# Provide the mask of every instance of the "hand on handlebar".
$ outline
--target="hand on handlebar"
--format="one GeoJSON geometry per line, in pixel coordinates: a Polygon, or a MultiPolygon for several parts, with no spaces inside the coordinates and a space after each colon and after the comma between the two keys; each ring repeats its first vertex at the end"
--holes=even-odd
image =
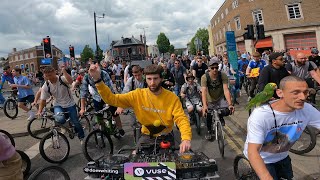
{"type": "Polygon", "coordinates": [[[235,109],[233,105],[232,105],[228,107],[230,111],[230,115],[232,115],[234,113],[235,109]]]}
{"type": "Polygon", "coordinates": [[[191,146],[191,141],[189,140],[182,140],[181,144],[180,145],[180,151],[178,152],[183,153],[190,150],[191,146]]]}
{"type": "Polygon", "coordinates": [[[79,111],[79,116],[82,117],[85,111],[86,110],[82,109],[79,111]]]}

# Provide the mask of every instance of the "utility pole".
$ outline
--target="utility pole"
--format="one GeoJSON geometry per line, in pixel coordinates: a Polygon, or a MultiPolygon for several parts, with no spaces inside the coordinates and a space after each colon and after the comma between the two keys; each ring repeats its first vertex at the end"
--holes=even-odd
{"type": "Polygon", "coordinates": [[[144,33],[144,40],[145,52],[145,56],[149,55],[147,53],[146,45],[146,42],[145,29],[149,28],[147,27],[142,27],[139,29],[143,29],[144,33]]]}
{"type": "Polygon", "coordinates": [[[99,61],[97,58],[98,58],[98,46],[97,31],[96,22],[96,18],[104,18],[105,15],[104,12],[102,16],[96,16],[96,14],[94,11],[94,22],[95,34],[96,48],[96,54],[95,52],[96,56],[96,60],[99,61]]]}

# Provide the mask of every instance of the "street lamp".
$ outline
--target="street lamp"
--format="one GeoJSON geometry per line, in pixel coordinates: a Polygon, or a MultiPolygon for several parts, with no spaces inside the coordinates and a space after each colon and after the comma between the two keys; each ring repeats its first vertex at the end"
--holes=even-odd
{"type": "Polygon", "coordinates": [[[96,60],[99,61],[98,58],[98,44],[97,33],[96,22],[96,18],[104,18],[105,14],[103,12],[102,16],[96,16],[96,14],[94,11],[94,23],[95,33],[96,47],[96,54],[95,52],[96,56],[96,60]]]}

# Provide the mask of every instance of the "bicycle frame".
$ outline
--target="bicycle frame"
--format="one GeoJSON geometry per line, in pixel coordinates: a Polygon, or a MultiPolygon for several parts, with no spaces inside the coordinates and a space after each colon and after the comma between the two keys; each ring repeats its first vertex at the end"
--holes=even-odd
{"type": "MultiPolygon", "coordinates": [[[[212,129],[215,133],[215,140],[218,140],[218,132],[217,127],[219,123],[221,127],[221,124],[219,116],[219,109],[213,109],[212,111],[211,109],[212,121],[212,129]]],[[[224,140],[224,133],[222,133],[222,137],[224,140]]]]}

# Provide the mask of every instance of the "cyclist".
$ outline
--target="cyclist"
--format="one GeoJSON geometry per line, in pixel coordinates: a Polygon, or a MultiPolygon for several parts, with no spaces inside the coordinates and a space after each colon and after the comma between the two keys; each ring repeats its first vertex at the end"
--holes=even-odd
{"type": "Polygon", "coordinates": [[[247,136],[244,149],[244,154],[249,160],[252,167],[260,179],[268,180],[269,179],[292,179],[293,175],[291,162],[288,151],[299,138],[307,125],[310,125],[320,129],[320,112],[311,105],[305,102],[306,99],[309,93],[307,83],[301,78],[294,76],[286,76],[280,82],[280,87],[276,92],[280,99],[254,109],[254,110],[248,120],[247,129],[247,136]]]}
{"type": "Polygon", "coordinates": [[[0,180],[23,180],[22,164],[22,160],[19,154],[11,143],[4,135],[0,134],[0,180]]]}
{"type": "Polygon", "coordinates": [[[36,116],[34,112],[25,105],[25,104],[27,101],[31,103],[34,102],[34,93],[32,89],[32,86],[30,81],[26,76],[22,76],[21,73],[21,69],[17,67],[12,70],[12,74],[14,77],[14,84],[10,84],[10,87],[19,89],[18,90],[18,107],[22,109],[27,112],[28,112],[29,116],[27,120],[29,121],[35,118],[36,116]]]}
{"type": "MultiPolygon", "coordinates": [[[[181,96],[182,98],[186,98],[186,106],[189,114],[190,114],[195,110],[197,111],[200,116],[202,113],[201,91],[201,87],[198,83],[194,81],[195,79],[195,78],[192,73],[188,73],[186,78],[187,80],[187,82],[186,83],[182,85],[181,92],[181,96]],[[196,104],[196,109],[193,109],[194,106],[192,105],[196,104]]],[[[192,124],[194,123],[194,119],[190,119],[190,123],[192,124]]],[[[188,116],[191,117],[193,116],[188,116]]]]}
{"type": "Polygon", "coordinates": [[[177,96],[179,96],[181,88],[182,85],[186,82],[185,77],[186,79],[186,69],[181,64],[180,60],[176,59],[174,63],[174,67],[171,69],[171,73],[173,74],[175,81],[174,91],[177,96]]]}
{"type": "Polygon", "coordinates": [[[244,82],[246,75],[245,77],[247,67],[249,63],[248,57],[246,53],[245,53],[241,55],[241,59],[239,60],[238,61],[238,69],[240,80],[240,84],[239,86],[241,91],[242,85],[244,82]]]}
{"type": "MultiPolygon", "coordinates": [[[[279,87],[280,83],[280,80],[285,77],[290,75],[284,66],[285,66],[285,61],[283,57],[282,53],[276,52],[275,53],[271,53],[269,56],[269,61],[270,59],[269,65],[265,66],[262,70],[259,77],[258,82],[258,90],[259,92],[263,91],[264,88],[266,84],[273,82],[274,83],[279,87]]],[[[275,92],[273,98],[278,98],[277,94],[275,92]]]]}
{"type": "Polygon", "coordinates": [[[209,68],[208,67],[204,62],[203,64],[203,60],[201,56],[197,56],[196,60],[197,64],[195,64],[192,68],[192,72],[194,77],[196,77],[196,82],[200,83],[201,82],[201,78],[204,73],[205,75],[205,71],[209,68]]]}
{"type": "Polygon", "coordinates": [[[4,101],[5,103],[5,98],[3,96],[1,91],[6,80],[7,82],[8,80],[8,84],[14,84],[13,75],[12,75],[10,66],[5,66],[3,69],[3,73],[1,77],[0,92],[0,107],[3,107],[4,101]]]}
{"type": "MultiPolygon", "coordinates": [[[[216,59],[210,61],[209,66],[209,72],[207,72],[202,76],[201,81],[201,87],[203,108],[203,114],[207,113],[208,109],[221,108],[228,108],[232,114],[235,111],[234,107],[232,104],[230,92],[228,88],[228,78],[225,73],[222,73],[218,71],[219,66],[218,68],[219,61],[216,59]]],[[[208,141],[212,139],[213,132],[211,131],[212,127],[212,118],[210,114],[208,114],[207,117],[207,127],[208,131],[205,137],[208,141]]],[[[223,117],[220,117],[221,124],[224,126],[225,124],[223,117]]]]}
{"type": "Polygon", "coordinates": [[[72,89],[76,89],[75,88],[80,86],[82,82],[83,78],[85,74],[85,69],[81,69],[80,68],[79,73],[75,81],[72,85],[72,89]]]}
{"type": "MultiPolygon", "coordinates": [[[[52,96],[54,97],[53,105],[54,107],[54,113],[56,114],[60,112],[68,112],[69,117],[75,128],[75,130],[78,134],[78,138],[80,139],[80,143],[82,144],[82,140],[85,135],[82,127],[79,121],[76,105],[68,85],[71,85],[73,81],[71,76],[67,72],[64,65],[61,65],[60,67],[62,74],[61,76],[56,75],[56,71],[52,66],[48,66],[44,68],[43,72],[47,80],[44,84],[41,89],[40,103],[37,115],[40,116],[43,109],[46,104],[46,100],[52,96]]],[[[65,122],[65,116],[56,117],[56,121],[62,124],[66,123],[65,122]]]]}
{"type": "Polygon", "coordinates": [[[248,66],[246,70],[246,74],[250,81],[249,97],[248,99],[252,98],[255,96],[254,91],[258,82],[258,78],[261,71],[266,65],[266,61],[262,59],[261,60],[261,56],[259,52],[254,52],[253,54],[252,52],[253,60],[250,61],[248,66]]]}
{"type": "MultiPolygon", "coordinates": [[[[94,107],[95,111],[99,111],[102,110],[104,105],[106,104],[101,97],[98,92],[95,86],[94,81],[91,76],[88,75],[90,74],[86,74],[83,79],[82,84],[80,90],[81,105],[81,109],[79,113],[81,117],[85,111],[86,103],[86,97],[88,97],[88,93],[92,90],[92,95],[94,107]]],[[[111,112],[114,119],[116,123],[117,128],[119,129],[119,134],[121,138],[125,135],[125,131],[123,130],[122,125],[120,118],[120,116],[116,113],[117,107],[111,106],[107,109],[111,112]]],[[[113,89],[110,77],[106,71],[101,71],[101,77],[104,83],[107,84],[110,89],[114,92],[113,89]]],[[[96,117],[97,122],[101,122],[103,118],[103,114],[97,114],[96,117]]],[[[95,64],[100,65],[93,61],[91,64],[95,64]]]]}
{"type": "Polygon", "coordinates": [[[115,76],[115,80],[119,80],[120,81],[121,91],[123,88],[123,79],[121,77],[122,65],[118,62],[120,61],[116,60],[113,66],[112,71],[114,72],[115,76]]]}
{"type": "Polygon", "coordinates": [[[174,77],[172,73],[171,73],[167,67],[167,64],[165,63],[161,63],[163,64],[159,64],[162,66],[163,70],[162,79],[163,77],[162,87],[168,90],[171,90],[171,87],[173,87],[175,83],[174,77]]]}
{"type": "Polygon", "coordinates": [[[142,125],[142,135],[137,143],[137,147],[140,147],[142,143],[153,143],[155,140],[155,136],[152,136],[146,126],[154,124],[154,121],[160,121],[160,124],[165,127],[161,132],[162,135],[165,134],[173,139],[172,130],[174,123],[176,123],[181,133],[181,137],[180,152],[182,153],[189,150],[191,146],[191,128],[187,117],[182,108],[179,98],[169,91],[161,87],[162,77],[162,67],[154,64],[146,67],[144,71],[148,88],[138,89],[125,94],[113,94],[111,90],[101,81],[101,71],[99,66],[91,64],[89,71],[91,77],[92,76],[95,82],[95,84],[103,100],[112,105],[126,108],[131,107],[133,108],[137,118],[142,125]]]}
{"type": "MultiPolygon", "coordinates": [[[[310,88],[314,88],[314,83],[313,79],[318,83],[320,83],[320,77],[318,73],[316,71],[317,67],[315,63],[311,61],[308,61],[306,55],[303,53],[298,53],[296,56],[296,58],[293,62],[286,65],[286,68],[291,75],[297,76],[305,80],[310,88]]],[[[315,103],[315,94],[310,94],[311,102],[314,103],[315,103]]]]}

